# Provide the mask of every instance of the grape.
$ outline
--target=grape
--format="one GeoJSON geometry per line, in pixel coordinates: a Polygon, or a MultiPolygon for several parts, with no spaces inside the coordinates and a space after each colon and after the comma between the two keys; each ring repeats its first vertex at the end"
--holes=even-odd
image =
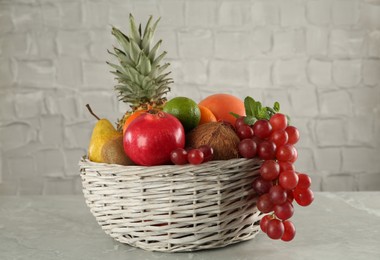
{"type": "Polygon", "coordinates": [[[292,163],[294,163],[298,158],[298,153],[297,149],[293,146],[294,156],[290,161],[292,163]]]}
{"type": "Polygon", "coordinates": [[[276,146],[273,142],[269,141],[264,141],[260,143],[259,142],[257,152],[259,157],[264,160],[267,160],[274,159],[276,155],[276,146]]]}
{"type": "Polygon", "coordinates": [[[277,147],[284,145],[288,142],[288,135],[286,131],[284,130],[277,130],[273,132],[272,133],[269,138],[269,139],[275,143],[277,147]]]}
{"type": "Polygon", "coordinates": [[[298,180],[297,188],[306,189],[308,189],[311,185],[311,178],[306,174],[302,173],[298,173],[299,181],[298,180]]]}
{"type": "Polygon", "coordinates": [[[240,139],[241,140],[248,138],[252,138],[254,134],[253,130],[250,126],[246,125],[243,125],[238,128],[237,128],[236,132],[240,139]]]}
{"type": "Polygon", "coordinates": [[[276,155],[277,160],[282,161],[290,161],[290,162],[294,159],[295,155],[295,149],[292,145],[287,144],[277,148],[276,155]]]}
{"type": "Polygon", "coordinates": [[[261,119],[261,120],[256,121],[253,126],[254,134],[255,135],[260,138],[263,139],[270,136],[270,135],[272,131],[272,127],[269,122],[269,121],[261,119]]]}
{"type": "Polygon", "coordinates": [[[266,215],[262,217],[260,221],[260,227],[263,232],[266,233],[268,223],[272,218],[272,216],[270,215],[266,215]]]}
{"type": "Polygon", "coordinates": [[[207,162],[212,160],[213,156],[214,153],[213,148],[208,145],[203,145],[198,148],[202,153],[203,151],[204,157],[204,161],[202,162],[207,162]]]}
{"type": "Polygon", "coordinates": [[[265,193],[258,198],[257,203],[257,209],[263,213],[268,213],[272,211],[274,206],[270,199],[269,194],[267,193],[265,193]]]}
{"type": "Polygon", "coordinates": [[[309,189],[296,188],[293,192],[294,198],[297,203],[301,206],[306,206],[310,205],[313,201],[314,200],[314,196],[313,192],[309,189]]]}
{"type": "Polygon", "coordinates": [[[294,224],[289,220],[285,220],[287,221],[283,221],[284,229],[284,233],[281,239],[282,240],[287,242],[292,240],[295,237],[296,231],[294,224]]]}
{"type": "Polygon", "coordinates": [[[258,145],[264,141],[266,141],[256,136],[253,136],[251,139],[255,141],[257,145],[258,145]]]}
{"type": "Polygon", "coordinates": [[[257,177],[252,183],[252,187],[257,194],[260,195],[264,194],[269,192],[269,190],[273,185],[271,181],[267,181],[265,180],[261,177],[257,177]]]}
{"type": "Polygon", "coordinates": [[[293,171],[289,170],[287,171],[281,172],[279,176],[279,184],[286,190],[292,190],[297,186],[299,178],[297,174],[293,171]]]}
{"type": "Polygon", "coordinates": [[[242,117],[237,118],[235,122],[235,129],[238,129],[242,126],[246,125],[245,121],[244,123],[245,117],[246,116],[242,116],[242,117]]]}
{"type": "Polygon", "coordinates": [[[193,149],[188,152],[188,160],[191,164],[196,165],[201,164],[204,160],[204,156],[203,152],[198,149],[193,149]]]}
{"type": "Polygon", "coordinates": [[[272,239],[281,239],[284,233],[284,224],[279,220],[277,219],[273,219],[269,221],[267,225],[267,235],[272,239]]]}
{"type": "Polygon", "coordinates": [[[282,220],[286,220],[292,217],[294,212],[294,209],[292,204],[288,201],[286,201],[286,202],[280,205],[275,205],[274,208],[274,212],[277,217],[282,220]]]}
{"type": "Polygon", "coordinates": [[[186,150],[181,148],[176,148],[178,149],[173,150],[170,155],[171,162],[177,165],[183,165],[188,163],[188,158],[187,160],[188,155],[186,150]]]}
{"type": "Polygon", "coordinates": [[[257,146],[255,141],[251,139],[245,139],[239,142],[238,148],[240,155],[244,157],[245,158],[252,158],[256,156],[257,150],[257,146]]]}
{"type": "Polygon", "coordinates": [[[288,121],[287,123],[287,118],[284,114],[278,113],[276,113],[271,117],[269,121],[274,131],[275,130],[283,130],[287,127],[288,121]]]}
{"type": "Polygon", "coordinates": [[[291,204],[292,203],[294,199],[293,190],[288,190],[286,191],[287,195],[287,202],[288,200],[291,204]]]}
{"type": "Polygon", "coordinates": [[[280,172],[280,167],[278,163],[276,161],[272,160],[266,160],[261,166],[260,170],[260,174],[263,179],[269,181],[275,180],[278,176],[280,172]]]}
{"type": "Polygon", "coordinates": [[[291,162],[279,161],[278,161],[280,168],[280,172],[288,170],[291,170],[295,171],[295,167],[291,162]]]}
{"type": "Polygon", "coordinates": [[[279,185],[274,185],[276,186],[271,187],[268,194],[271,202],[276,205],[280,205],[286,202],[287,198],[287,194],[285,190],[279,185]]]}
{"type": "Polygon", "coordinates": [[[297,128],[293,126],[288,126],[285,130],[288,134],[288,144],[296,144],[299,140],[300,136],[299,132],[297,128]]]}

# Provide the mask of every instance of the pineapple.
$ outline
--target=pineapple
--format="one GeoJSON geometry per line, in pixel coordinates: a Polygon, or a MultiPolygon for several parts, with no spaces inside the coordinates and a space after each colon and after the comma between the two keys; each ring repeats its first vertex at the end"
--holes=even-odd
{"type": "Polygon", "coordinates": [[[165,51],[156,57],[157,52],[163,40],[159,40],[152,48],[153,37],[158,23],[160,19],[153,23],[153,18],[151,15],[142,33],[141,23],[137,29],[134,18],[131,13],[129,16],[130,26],[130,33],[128,36],[124,34],[118,29],[113,26],[112,33],[117,40],[121,48],[113,47],[114,52],[108,51],[111,55],[116,57],[119,63],[118,65],[108,62],[107,63],[116,70],[110,72],[115,75],[118,82],[114,89],[118,92],[119,100],[128,103],[131,109],[125,113],[123,117],[118,121],[117,126],[118,131],[122,131],[125,120],[133,113],[138,110],[160,109],[166,101],[165,95],[170,91],[169,85],[174,82],[168,77],[171,72],[164,72],[169,67],[170,63],[160,64],[167,53],[165,51]]]}

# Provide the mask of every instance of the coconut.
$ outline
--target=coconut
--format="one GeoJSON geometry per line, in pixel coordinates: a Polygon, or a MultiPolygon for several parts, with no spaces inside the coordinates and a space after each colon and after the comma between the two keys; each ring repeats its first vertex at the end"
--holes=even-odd
{"type": "Polygon", "coordinates": [[[186,143],[187,147],[198,148],[203,145],[207,145],[213,148],[214,153],[213,160],[226,160],[240,157],[239,156],[238,145],[240,141],[232,126],[226,123],[220,122],[209,122],[211,123],[202,124],[198,126],[188,133],[186,139],[186,143]]]}

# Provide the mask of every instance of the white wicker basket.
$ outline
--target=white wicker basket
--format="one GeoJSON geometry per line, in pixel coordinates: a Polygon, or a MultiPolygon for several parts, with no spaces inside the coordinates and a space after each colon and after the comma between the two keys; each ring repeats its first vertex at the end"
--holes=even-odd
{"type": "Polygon", "coordinates": [[[105,232],[118,241],[147,250],[168,252],[191,251],[221,247],[253,238],[259,230],[259,222],[261,215],[256,206],[256,197],[251,186],[253,180],[258,174],[258,169],[262,162],[258,160],[236,159],[221,161],[213,161],[196,166],[192,165],[176,166],[170,165],[149,167],[135,166],[124,166],[98,163],[94,163],[86,159],[81,159],[80,166],[84,194],[87,204],[98,222],[105,232]]]}

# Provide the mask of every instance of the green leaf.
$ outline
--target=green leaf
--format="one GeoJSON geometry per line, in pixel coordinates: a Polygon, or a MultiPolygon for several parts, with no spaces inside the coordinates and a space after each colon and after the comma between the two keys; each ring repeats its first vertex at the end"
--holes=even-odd
{"type": "Polygon", "coordinates": [[[114,54],[110,52],[109,53],[113,54],[119,61],[121,64],[121,65],[125,66],[125,64],[128,64],[130,66],[136,66],[130,58],[129,54],[124,53],[123,51],[115,47],[114,48],[115,54],[114,54]]]}
{"type": "Polygon", "coordinates": [[[153,61],[152,66],[154,67],[158,65],[159,65],[159,64],[164,57],[166,56],[167,52],[165,51],[161,54],[153,61]]]}
{"type": "Polygon", "coordinates": [[[146,55],[148,55],[150,51],[150,47],[151,41],[152,33],[151,29],[148,29],[148,31],[144,36],[141,43],[142,47],[143,50],[146,55]]]}
{"type": "Polygon", "coordinates": [[[124,72],[125,74],[125,72],[124,68],[118,65],[108,62],[105,62],[117,71],[120,72],[124,72]]]}
{"type": "Polygon", "coordinates": [[[130,28],[131,36],[133,39],[135,43],[136,41],[137,45],[140,45],[141,41],[141,35],[139,34],[137,26],[136,26],[134,18],[132,14],[130,14],[129,16],[130,24],[130,28]]]}
{"type": "Polygon", "coordinates": [[[154,16],[150,15],[147,23],[146,24],[143,35],[143,37],[144,39],[146,35],[148,31],[148,30],[150,27],[151,22],[152,22],[153,17],[154,16]]]}
{"type": "Polygon", "coordinates": [[[275,101],[277,102],[275,102],[273,107],[274,111],[279,112],[280,110],[280,106],[279,102],[275,101]]]}
{"type": "Polygon", "coordinates": [[[266,107],[266,108],[270,115],[272,115],[276,113],[276,112],[273,108],[269,107],[266,107]]]}
{"type": "Polygon", "coordinates": [[[114,35],[117,40],[124,50],[125,51],[127,52],[129,49],[130,43],[130,39],[118,29],[114,27],[112,29],[112,35],[114,35]]]}
{"type": "Polygon", "coordinates": [[[137,64],[138,62],[139,55],[141,51],[141,50],[139,46],[135,41],[131,41],[130,44],[130,48],[128,53],[129,53],[132,60],[137,64]]]}
{"type": "Polygon", "coordinates": [[[259,111],[258,116],[259,119],[269,119],[269,117],[268,112],[266,107],[265,107],[263,109],[262,107],[259,111]]]}
{"type": "Polygon", "coordinates": [[[139,62],[136,67],[142,75],[146,76],[149,75],[149,74],[151,70],[151,66],[150,61],[144,53],[144,52],[139,53],[141,54],[140,57],[139,62]]]}
{"type": "Polygon", "coordinates": [[[236,118],[238,118],[242,116],[240,115],[239,115],[233,112],[230,112],[230,114],[236,118]]]}
{"type": "Polygon", "coordinates": [[[257,118],[261,117],[260,116],[260,112],[262,108],[262,106],[260,102],[256,101],[254,104],[253,109],[254,110],[253,115],[254,116],[257,118]]]}
{"type": "Polygon", "coordinates": [[[149,54],[149,58],[152,64],[154,62],[156,53],[159,48],[160,48],[162,41],[163,40],[159,40],[154,46],[151,50],[149,54]]]}
{"type": "Polygon", "coordinates": [[[141,24],[139,24],[138,31],[140,38],[142,37],[142,31],[141,24]]]}
{"type": "Polygon", "coordinates": [[[244,100],[244,104],[247,117],[248,116],[255,116],[255,109],[254,111],[255,105],[255,100],[251,97],[247,96],[244,100]]]}
{"type": "Polygon", "coordinates": [[[152,33],[154,34],[158,24],[161,19],[161,17],[159,17],[153,25],[152,28],[152,33]]]}
{"type": "Polygon", "coordinates": [[[170,63],[165,63],[164,65],[160,66],[156,66],[157,70],[157,74],[160,75],[166,68],[170,66],[170,63]]]}
{"type": "Polygon", "coordinates": [[[248,125],[252,125],[258,120],[253,116],[246,116],[244,119],[244,123],[248,125]]]}

